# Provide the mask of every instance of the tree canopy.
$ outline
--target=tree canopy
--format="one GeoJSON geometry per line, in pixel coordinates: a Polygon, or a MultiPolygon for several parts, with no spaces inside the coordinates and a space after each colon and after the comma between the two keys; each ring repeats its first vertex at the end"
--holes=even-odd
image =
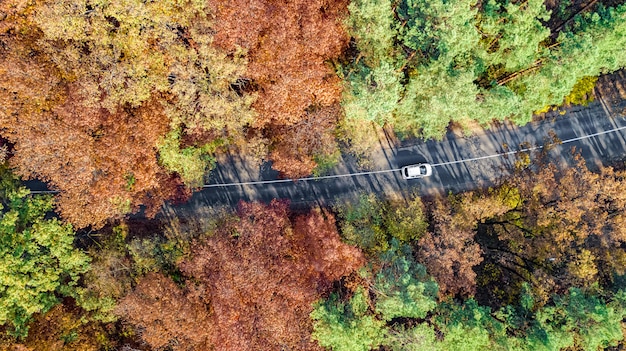
{"type": "Polygon", "coordinates": [[[347,118],[391,123],[398,132],[415,134],[427,138],[442,136],[451,121],[466,127],[476,122],[486,126],[493,120],[509,119],[520,124],[529,122],[534,112],[550,105],[560,105],[577,83],[587,77],[613,71],[626,66],[626,56],[616,48],[623,46],[624,5],[610,8],[599,5],[597,10],[580,14],[569,24],[554,33],[546,24],[550,17],[543,0],[515,2],[493,0],[479,2],[472,0],[438,1],[404,0],[396,2],[388,0],[357,0],[350,3],[349,33],[355,38],[358,55],[342,67],[342,71],[348,88],[343,103],[347,118]]]}
{"type": "Polygon", "coordinates": [[[274,201],[268,205],[256,203],[241,203],[236,218],[222,226],[216,234],[194,245],[189,258],[179,263],[182,274],[188,278],[184,292],[166,277],[149,275],[142,279],[133,293],[123,299],[119,307],[119,313],[133,323],[147,330],[142,337],[154,348],[177,344],[176,348],[204,350],[212,345],[223,350],[262,349],[279,349],[283,347],[295,350],[311,350],[320,349],[310,340],[311,324],[308,318],[312,303],[330,288],[334,281],[355,271],[364,262],[360,251],[341,242],[332,215],[318,211],[291,217],[286,202],[274,201]]]}
{"type": "Polygon", "coordinates": [[[616,345],[623,337],[621,323],[626,314],[624,294],[621,290],[609,299],[573,288],[561,295],[553,295],[549,305],[536,306],[528,288],[517,305],[508,305],[496,311],[481,305],[471,298],[461,303],[450,299],[438,302],[436,298],[438,286],[426,273],[425,268],[414,261],[409,250],[396,246],[381,256],[381,269],[371,265],[374,275],[365,275],[366,284],[357,287],[346,296],[333,295],[318,302],[310,317],[315,321],[313,337],[323,346],[333,351],[352,350],[377,350],[381,348],[397,351],[412,350],[553,350],[578,349],[590,351],[616,345]]]}
{"type": "Polygon", "coordinates": [[[277,1],[263,0],[231,2],[187,0],[139,1],[6,0],[1,5],[0,88],[0,133],[16,146],[10,163],[21,177],[41,179],[60,192],[57,207],[63,217],[78,227],[101,226],[108,220],[145,207],[147,215],[155,215],[164,201],[186,199],[192,190],[202,185],[219,152],[249,152],[268,161],[285,177],[301,177],[331,166],[340,156],[337,136],[344,132],[352,142],[364,142],[363,131],[372,122],[392,125],[399,134],[441,138],[451,121],[465,127],[505,119],[525,124],[535,112],[568,101],[583,101],[598,74],[611,72],[626,65],[623,49],[626,4],[612,7],[596,4],[556,28],[543,1],[405,0],[277,1]]]}
{"type": "Polygon", "coordinates": [[[347,0],[292,0],[286,1],[264,0],[241,0],[225,2],[217,0],[211,0],[208,5],[215,15],[216,35],[214,44],[232,54],[245,49],[248,63],[245,75],[252,89],[257,92],[258,98],[252,106],[258,114],[253,123],[255,127],[263,130],[271,143],[270,159],[274,161],[274,167],[286,177],[299,177],[310,174],[317,165],[313,156],[329,154],[334,151],[333,132],[339,117],[337,105],[341,97],[341,87],[339,79],[327,62],[340,56],[349,41],[341,22],[346,13],[347,0]],[[310,136],[303,140],[304,133],[310,136]],[[330,144],[319,144],[330,140],[330,144]]]}
{"type": "Polygon", "coordinates": [[[102,225],[105,220],[146,205],[149,213],[155,213],[166,198],[186,196],[182,183],[191,188],[202,185],[213,154],[218,146],[243,137],[243,127],[252,121],[254,115],[250,107],[254,95],[240,95],[233,87],[245,70],[245,62],[239,54],[229,56],[212,46],[212,22],[201,2],[185,1],[147,2],[135,1],[91,3],[59,0],[23,3],[18,1],[2,2],[3,12],[8,15],[3,21],[2,70],[0,124],[3,135],[15,144],[15,156],[10,160],[20,175],[47,181],[52,187],[61,191],[58,201],[61,214],[77,226],[102,225]]]}
{"type": "Polygon", "coordinates": [[[90,258],[84,253],[73,246],[74,234],[71,225],[63,224],[56,218],[47,219],[46,215],[53,207],[51,196],[30,195],[28,190],[18,185],[16,180],[8,178],[6,166],[2,166],[2,187],[0,225],[0,325],[9,326],[8,331],[16,336],[25,337],[28,332],[28,324],[34,314],[46,312],[59,302],[62,297],[77,297],[77,283],[81,275],[89,269],[90,258]]]}
{"type": "Polygon", "coordinates": [[[227,156],[268,161],[284,177],[295,178],[322,172],[336,164],[346,146],[366,151],[384,132],[390,143],[394,137],[441,138],[451,123],[466,128],[506,119],[521,124],[561,104],[588,103],[599,75],[626,67],[626,4],[559,0],[0,0],[0,350],[590,350],[624,348],[626,297],[626,197],[622,189],[626,174],[621,164],[591,172],[574,152],[571,167],[561,168],[547,160],[546,147],[532,163],[522,154],[508,176],[489,188],[420,199],[417,193],[393,194],[390,198],[362,193],[356,202],[336,202],[332,207],[291,210],[288,201],[276,199],[268,203],[240,203],[235,210],[203,208],[190,217],[171,217],[168,212],[156,221],[143,216],[114,221],[141,209],[151,219],[166,201],[184,200],[203,185],[217,161],[227,156]],[[30,194],[9,171],[25,179],[43,179],[58,195],[55,197],[30,194]]]}

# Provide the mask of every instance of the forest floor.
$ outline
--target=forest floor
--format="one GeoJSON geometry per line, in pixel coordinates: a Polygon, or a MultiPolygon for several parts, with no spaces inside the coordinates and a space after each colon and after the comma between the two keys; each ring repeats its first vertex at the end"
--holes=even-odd
{"type": "MultiPolygon", "coordinates": [[[[626,70],[623,69],[608,75],[603,75],[599,78],[594,91],[596,98],[599,98],[606,102],[607,106],[615,105],[622,100],[626,100],[626,70]]],[[[626,109],[621,111],[614,111],[617,113],[626,114],[626,109]]]]}

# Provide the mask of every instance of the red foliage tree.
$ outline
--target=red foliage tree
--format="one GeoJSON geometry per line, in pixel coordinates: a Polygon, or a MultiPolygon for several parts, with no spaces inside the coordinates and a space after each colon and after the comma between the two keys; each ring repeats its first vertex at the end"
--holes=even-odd
{"type": "Polygon", "coordinates": [[[215,235],[196,245],[190,258],[180,265],[182,272],[191,279],[186,284],[193,287],[184,291],[163,276],[152,274],[143,278],[134,293],[122,300],[118,312],[143,330],[143,339],[155,348],[170,344],[176,349],[206,350],[212,345],[220,350],[322,350],[310,338],[312,327],[309,318],[313,302],[327,292],[333,281],[356,270],[365,261],[360,251],[341,242],[332,215],[316,211],[290,219],[287,203],[274,200],[268,205],[256,203],[241,203],[239,207],[239,219],[228,222],[215,235]]]}
{"type": "MultiPolygon", "coordinates": [[[[286,1],[264,0],[242,0],[228,1],[210,0],[209,4],[215,14],[217,32],[215,38],[215,44],[233,53],[241,48],[247,50],[249,61],[246,74],[259,89],[259,97],[252,107],[259,113],[254,126],[266,129],[269,139],[282,135],[281,140],[296,139],[303,120],[328,130],[324,114],[306,113],[310,108],[323,109],[339,102],[341,95],[341,88],[339,79],[328,66],[326,61],[339,56],[348,43],[348,38],[342,26],[341,20],[347,13],[347,0],[292,0],[286,1]]],[[[275,168],[286,175],[295,177],[310,173],[315,164],[311,158],[311,147],[303,145],[298,149],[286,152],[283,146],[271,156],[276,161],[275,168]],[[288,160],[294,160],[299,169],[292,166],[288,160]]],[[[339,113],[340,109],[332,109],[333,113],[339,113]]]]}

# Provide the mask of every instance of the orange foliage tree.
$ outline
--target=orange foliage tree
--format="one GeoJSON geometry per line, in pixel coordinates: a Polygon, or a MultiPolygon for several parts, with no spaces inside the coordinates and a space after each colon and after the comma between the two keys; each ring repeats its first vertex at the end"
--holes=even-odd
{"type": "Polygon", "coordinates": [[[531,166],[520,161],[513,175],[495,187],[437,199],[430,206],[431,230],[418,241],[417,256],[439,283],[443,294],[474,295],[477,282],[484,288],[479,291],[482,300],[506,303],[519,294],[521,283],[529,282],[539,302],[544,304],[553,293],[562,293],[571,287],[591,287],[611,284],[616,273],[622,276],[626,271],[626,254],[623,249],[626,244],[626,194],[622,191],[625,171],[603,166],[597,173],[590,171],[581,157],[575,154],[571,167],[561,169],[547,159],[540,153],[531,166]]]}
{"type": "Polygon", "coordinates": [[[340,101],[341,95],[340,80],[325,61],[338,57],[347,45],[349,39],[342,26],[341,21],[347,13],[347,0],[292,0],[286,1],[264,0],[242,0],[228,1],[210,0],[209,5],[215,14],[216,27],[215,44],[231,52],[236,52],[242,48],[247,51],[248,64],[246,74],[260,94],[253,107],[259,113],[254,123],[255,127],[266,130],[266,134],[279,148],[270,156],[275,162],[274,167],[286,176],[296,177],[311,173],[315,165],[311,153],[322,153],[327,150],[311,145],[301,145],[297,148],[289,150],[288,140],[297,139],[302,142],[311,142],[298,136],[306,125],[316,125],[313,130],[304,130],[316,136],[325,135],[333,130],[335,122],[329,126],[327,114],[331,112],[336,117],[340,110],[332,107],[340,101]],[[331,108],[324,113],[310,112],[326,109],[331,108]]]}
{"type": "MultiPolygon", "coordinates": [[[[145,286],[155,286],[157,280],[152,274],[143,279],[136,291],[122,301],[120,309],[123,315],[148,333],[145,339],[153,348],[165,344],[167,338],[176,339],[180,349],[206,350],[202,340],[192,340],[186,336],[185,323],[174,323],[179,316],[177,300],[184,297],[193,300],[193,306],[200,308],[202,303],[208,316],[197,321],[193,329],[204,328],[200,333],[208,338],[209,344],[222,350],[321,350],[310,338],[312,327],[309,318],[313,302],[329,290],[333,281],[356,270],[365,261],[360,251],[341,242],[332,215],[315,211],[290,218],[287,203],[274,200],[268,205],[257,203],[240,203],[238,218],[221,227],[215,235],[196,245],[190,258],[180,264],[181,271],[189,278],[187,292],[149,289],[145,286]]],[[[160,285],[174,288],[173,282],[160,285]]]]}
{"type": "Polygon", "coordinates": [[[133,323],[142,327],[141,336],[143,340],[156,350],[170,345],[179,350],[209,350],[207,343],[214,331],[210,321],[208,301],[202,292],[192,287],[184,290],[178,287],[174,281],[159,273],[148,273],[139,283],[132,294],[125,297],[119,304],[116,312],[121,315],[128,316],[133,323]]]}
{"type": "Polygon", "coordinates": [[[240,54],[228,56],[211,45],[213,30],[203,2],[194,0],[151,2],[132,0],[123,3],[64,0],[8,0],[0,4],[0,133],[15,144],[15,156],[11,161],[18,174],[25,177],[42,179],[60,192],[58,204],[61,214],[76,226],[101,225],[109,218],[122,215],[143,205],[147,205],[147,214],[154,214],[166,198],[187,196],[190,191],[182,186],[195,187],[201,184],[212,154],[218,146],[243,136],[243,128],[252,118],[250,107],[253,96],[240,94],[233,87],[246,66],[240,54]]]}
{"type": "Polygon", "coordinates": [[[86,108],[76,104],[69,87],[67,101],[42,115],[40,120],[33,120],[17,114],[1,121],[6,124],[5,135],[15,141],[15,156],[11,161],[23,177],[44,179],[54,188],[62,190],[58,198],[59,209],[62,216],[78,227],[101,224],[109,218],[128,212],[140,204],[148,205],[149,213],[158,210],[164,198],[169,197],[179,189],[183,190],[181,181],[158,165],[156,153],[156,142],[168,129],[167,120],[161,112],[157,102],[146,104],[137,109],[122,111],[112,114],[104,109],[86,108]]]}

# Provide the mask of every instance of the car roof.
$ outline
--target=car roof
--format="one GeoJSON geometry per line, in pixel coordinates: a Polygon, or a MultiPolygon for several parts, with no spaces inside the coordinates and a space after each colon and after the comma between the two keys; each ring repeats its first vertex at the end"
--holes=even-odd
{"type": "Polygon", "coordinates": [[[408,175],[410,176],[414,176],[421,175],[424,174],[420,172],[420,168],[422,167],[426,168],[426,165],[422,164],[419,164],[415,165],[407,166],[408,175]]]}

